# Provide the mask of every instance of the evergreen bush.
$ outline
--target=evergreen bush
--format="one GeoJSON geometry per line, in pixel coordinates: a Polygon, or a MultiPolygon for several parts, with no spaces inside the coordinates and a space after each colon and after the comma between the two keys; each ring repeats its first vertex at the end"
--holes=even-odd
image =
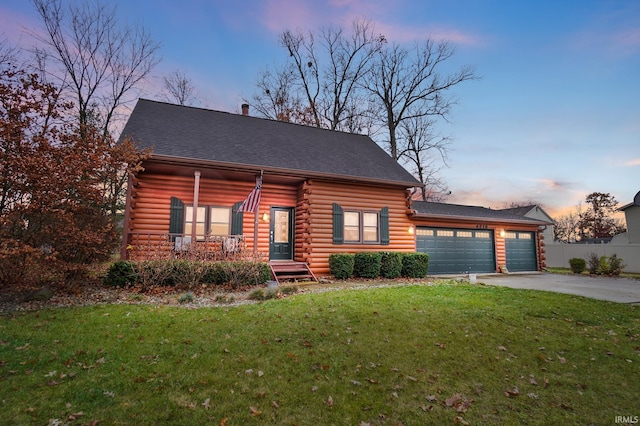
{"type": "Polygon", "coordinates": [[[424,253],[405,253],[402,257],[402,275],[411,278],[422,278],[426,277],[428,268],[428,254],[424,253]]]}
{"type": "Polygon", "coordinates": [[[130,261],[118,260],[112,264],[103,280],[103,283],[108,286],[118,287],[120,288],[129,286],[135,284],[137,278],[137,274],[134,263],[130,261]]]}
{"type": "Polygon", "coordinates": [[[354,275],[358,277],[367,278],[377,278],[380,276],[382,256],[380,252],[357,252],[354,257],[354,275]]]}
{"type": "Polygon", "coordinates": [[[576,274],[581,274],[586,268],[586,262],[584,259],[580,258],[571,258],[569,261],[570,267],[572,272],[576,274]]]}
{"type": "Polygon", "coordinates": [[[353,254],[343,253],[335,253],[330,255],[329,259],[330,273],[337,279],[348,279],[353,277],[354,271],[354,265],[355,257],[353,254]]]}
{"type": "Polygon", "coordinates": [[[382,252],[381,265],[380,275],[385,278],[391,279],[400,277],[402,274],[402,253],[398,252],[382,252]]]}

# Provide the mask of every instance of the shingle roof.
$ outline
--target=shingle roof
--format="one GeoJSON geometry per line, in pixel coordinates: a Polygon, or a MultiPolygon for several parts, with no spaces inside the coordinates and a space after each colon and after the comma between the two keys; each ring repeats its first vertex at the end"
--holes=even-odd
{"type": "Polygon", "coordinates": [[[548,223],[537,219],[530,218],[505,210],[495,210],[479,206],[472,206],[434,202],[416,201],[412,201],[412,207],[416,212],[417,216],[434,217],[454,217],[479,220],[496,220],[508,222],[512,222],[536,224],[544,225],[548,223]]]}
{"type": "Polygon", "coordinates": [[[284,169],[305,175],[307,173],[405,185],[409,187],[421,185],[416,179],[394,160],[368,136],[333,131],[242,115],[139,99],[120,137],[131,136],[143,147],[153,147],[153,155],[218,163],[246,165],[269,169],[284,169]]]}

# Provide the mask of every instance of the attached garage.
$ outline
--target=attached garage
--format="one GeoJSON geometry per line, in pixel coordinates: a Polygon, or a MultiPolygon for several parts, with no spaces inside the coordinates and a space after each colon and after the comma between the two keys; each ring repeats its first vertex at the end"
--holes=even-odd
{"type": "Polygon", "coordinates": [[[509,231],[505,233],[506,267],[511,272],[538,271],[536,254],[535,235],[533,232],[509,231]]]}
{"type": "Polygon", "coordinates": [[[416,231],[416,251],[429,254],[429,273],[434,274],[486,273],[495,271],[496,267],[493,230],[456,229],[452,228],[418,227],[416,231]]]}
{"type": "Polygon", "coordinates": [[[427,253],[429,257],[428,274],[439,274],[496,273],[506,268],[509,272],[538,271],[540,266],[544,267],[544,243],[537,235],[551,223],[544,220],[524,216],[510,209],[495,210],[482,207],[432,202],[412,201],[410,205],[416,240],[416,251],[427,253]]]}

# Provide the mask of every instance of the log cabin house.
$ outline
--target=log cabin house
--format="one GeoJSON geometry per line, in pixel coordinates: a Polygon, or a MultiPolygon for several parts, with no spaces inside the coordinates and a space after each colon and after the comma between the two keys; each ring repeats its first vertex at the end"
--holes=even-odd
{"type": "MultiPolygon", "coordinates": [[[[267,256],[275,273],[312,277],[329,274],[329,257],[332,253],[366,251],[428,252],[438,266],[433,272],[446,273],[472,272],[479,263],[483,272],[495,272],[509,264],[508,234],[501,235],[499,231],[527,235],[535,258],[535,271],[541,267],[541,245],[537,235],[542,222],[506,214],[483,218],[471,206],[460,206],[453,215],[433,210],[440,204],[411,202],[411,190],[422,185],[367,136],[339,132],[248,116],[248,105],[244,105],[242,115],[140,99],[130,117],[120,137],[132,137],[141,148],[152,148],[152,156],[144,162],[144,170],[129,178],[121,254],[122,258],[140,258],[153,253],[178,253],[196,242],[210,248],[211,259],[220,259],[242,248],[267,256]],[[249,211],[242,204],[257,187],[261,196],[256,211],[249,211]],[[483,256],[483,262],[443,262],[438,258],[462,256],[466,259],[476,255],[483,256]],[[486,244],[468,244],[470,240],[481,240],[486,244]],[[432,250],[440,251],[442,256],[435,255],[432,250]]],[[[493,210],[485,209],[488,216],[493,210]]]]}

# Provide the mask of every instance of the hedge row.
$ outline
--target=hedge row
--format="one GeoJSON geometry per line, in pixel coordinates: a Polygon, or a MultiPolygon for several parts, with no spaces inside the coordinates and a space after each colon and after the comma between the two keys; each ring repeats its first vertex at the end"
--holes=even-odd
{"type": "Polygon", "coordinates": [[[412,278],[423,278],[427,276],[428,262],[428,255],[424,253],[379,252],[378,252],[359,252],[354,254],[344,253],[337,253],[330,255],[329,259],[330,273],[337,279],[348,279],[353,277],[370,278],[376,278],[380,277],[392,279],[397,278],[402,276],[412,278]]]}
{"type": "Polygon", "coordinates": [[[226,262],[206,262],[183,260],[156,260],[136,262],[120,260],[113,263],[103,281],[106,285],[118,287],[139,286],[145,289],[157,286],[173,286],[187,289],[191,289],[201,285],[219,285],[230,284],[235,288],[244,285],[255,285],[264,283],[271,279],[271,271],[267,262],[244,261],[226,262]]]}

